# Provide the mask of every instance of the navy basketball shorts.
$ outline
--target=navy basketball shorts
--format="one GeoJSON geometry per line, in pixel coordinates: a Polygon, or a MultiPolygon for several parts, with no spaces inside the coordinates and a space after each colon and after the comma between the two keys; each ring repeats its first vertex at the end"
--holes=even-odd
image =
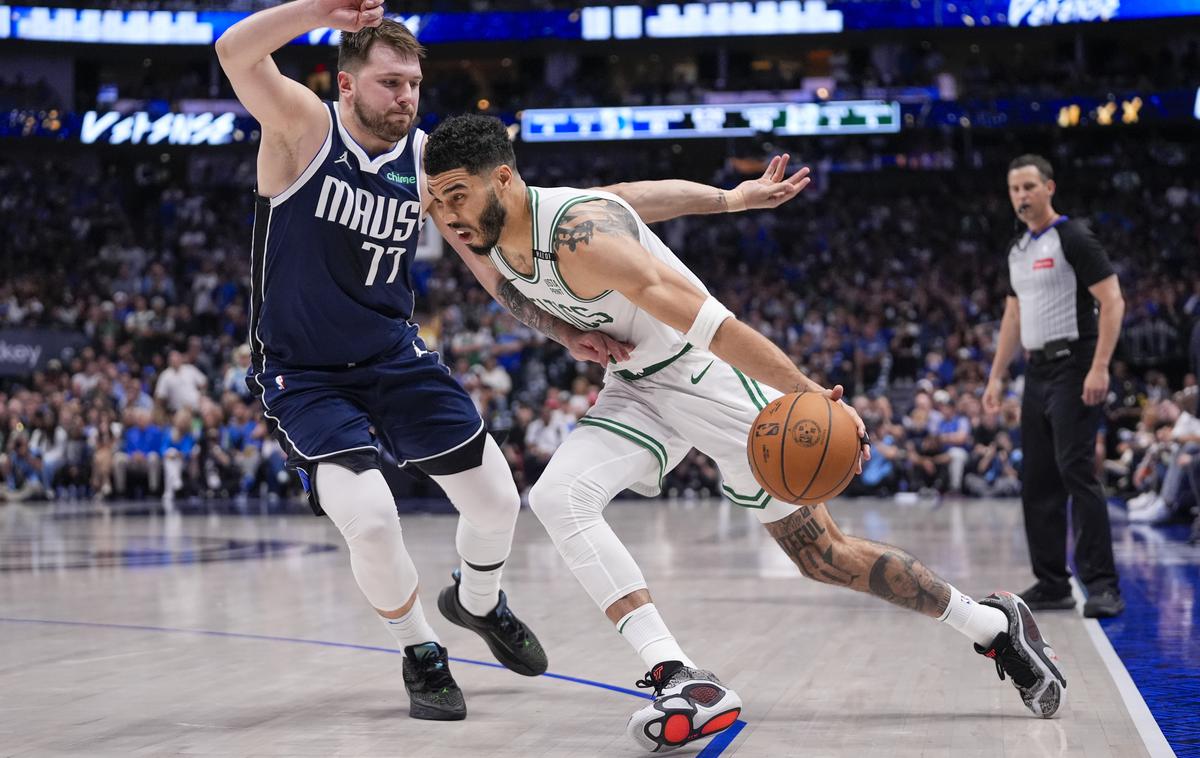
{"type": "Polygon", "coordinates": [[[418,337],[414,344],[406,345],[364,364],[345,367],[313,368],[290,368],[272,365],[270,358],[262,362],[263,370],[248,376],[248,383],[264,406],[264,413],[275,436],[288,455],[288,465],[293,468],[343,454],[375,451],[380,444],[402,464],[432,459],[459,448],[483,430],[483,422],[468,394],[418,337]]]}

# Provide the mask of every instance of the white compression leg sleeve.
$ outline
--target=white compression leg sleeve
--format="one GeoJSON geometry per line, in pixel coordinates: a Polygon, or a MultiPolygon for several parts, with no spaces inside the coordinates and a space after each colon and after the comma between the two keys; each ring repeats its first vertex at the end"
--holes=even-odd
{"type": "Polygon", "coordinates": [[[456,546],[462,560],[459,599],[468,612],[478,616],[487,615],[498,603],[502,565],[510,553],[515,525],[520,508],[520,497],[507,462],[496,441],[487,435],[480,466],[455,474],[431,477],[445,492],[460,514],[456,537],[456,546]]]}
{"type": "Polygon", "coordinates": [[[611,432],[591,427],[581,427],[573,431],[530,492],[530,504],[570,569],[597,605],[604,610],[625,595],[647,587],[643,575],[633,558],[603,518],[602,511],[612,499],[631,484],[658,472],[657,460],[644,448],[611,432]]]}
{"type": "Polygon", "coordinates": [[[390,612],[403,607],[415,591],[418,581],[417,571],[405,547],[393,496],[380,471],[373,469],[357,474],[346,468],[333,463],[318,463],[314,479],[320,505],[345,538],[355,579],[367,600],[378,610],[390,612]]]}

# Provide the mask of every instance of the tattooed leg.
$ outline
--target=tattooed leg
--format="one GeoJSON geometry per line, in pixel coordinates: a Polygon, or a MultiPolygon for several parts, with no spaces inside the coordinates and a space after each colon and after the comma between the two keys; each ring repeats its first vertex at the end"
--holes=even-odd
{"type": "Polygon", "coordinates": [[[843,534],[833,521],[824,505],[814,507],[802,506],[785,518],[765,525],[768,531],[805,576],[824,583],[845,587],[873,595],[896,605],[936,618],[944,613],[950,598],[950,585],[909,554],[898,548],[843,534]]]}

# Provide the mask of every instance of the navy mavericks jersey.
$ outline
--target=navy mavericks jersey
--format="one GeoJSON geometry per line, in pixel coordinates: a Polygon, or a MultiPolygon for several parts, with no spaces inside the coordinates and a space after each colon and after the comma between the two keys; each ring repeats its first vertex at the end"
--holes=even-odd
{"type": "Polygon", "coordinates": [[[388,350],[409,345],[418,331],[410,321],[415,302],[409,273],[422,223],[420,196],[425,179],[420,161],[426,133],[415,128],[389,152],[371,159],[341,124],[337,103],[327,103],[332,124],[323,146],[300,177],[286,190],[272,199],[256,195],[253,250],[250,343],[256,354],[276,365],[304,367],[333,367],[361,363],[388,350]]]}

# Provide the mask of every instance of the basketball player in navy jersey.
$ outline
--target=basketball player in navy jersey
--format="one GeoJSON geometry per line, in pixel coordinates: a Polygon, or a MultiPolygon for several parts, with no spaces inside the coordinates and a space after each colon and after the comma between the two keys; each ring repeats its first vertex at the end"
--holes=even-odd
{"type": "MultiPolygon", "coordinates": [[[[263,403],[264,413],[304,483],[314,513],[328,515],[346,539],[356,583],[404,650],[403,675],[414,718],[449,720],[465,718],[465,702],[448,669],[447,653],[425,618],[417,592],[417,572],[405,548],[393,498],[380,471],[378,444],[434,478],[461,514],[455,543],[462,560],[453,584],[439,595],[439,609],[450,621],[480,634],[499,661],[515,672],[535,677],[547,669],[547,658],[533,633],[510,610],[499,582],[519,509],[519,496],[505,460],[470,399],[417,335],[409,269],[429,203],[421,158],[425,133],[413,127],[418,104],[423,50],[404,25],[382,19],[382,0],[300,0],[254,14],[234,26],[216,43],[219,59],[241,102],[261,124],[253,250],[250,343],[254,356],[247,381],[263,403]],[[327,103],[277,70],[270,53],[294,38],[323,26],[341,30],[337,103],[327,103]]],[[[685,214],[772,207],[795,195],[807,182],[802,171],[780,182],[786,161],[775,160],[763,178],[728,193],[684,182],[653,183],[657,192],[635,184],[622,187],[641,213],[667,218],[666,204],[685,214]]],[[[538,319],[538,326],[581,360],[625,360],[629,348],[597,332],[581,332],[564,322],[538,319]]],[[[473,259],[461,234],[446,236],[464,258],[473,259]]]]}

